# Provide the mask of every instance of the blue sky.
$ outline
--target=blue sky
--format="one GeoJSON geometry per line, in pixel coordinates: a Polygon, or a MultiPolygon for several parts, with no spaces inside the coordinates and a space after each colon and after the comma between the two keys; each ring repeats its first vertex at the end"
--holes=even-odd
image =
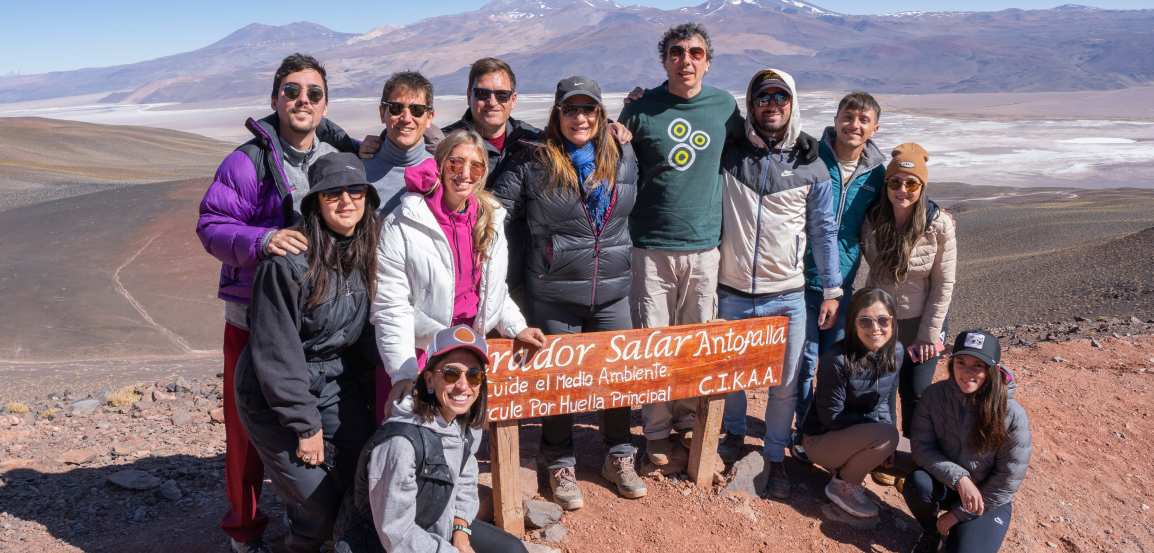
{"type": "MultiPolygon", "coordinates": [[[[5,0],[4,5],[4,28],[0,34],[0,75],[15,71],[27,74],[131,63],[191,50],[208,45],[251,23],[278,25],[305,20],[339,31],[361,33],[380,25],[409,23],[431,16],[472,11],[485,4],[487,0],[437,0],[433,2],[407,2],[400,0],[348,1],[335,4],[313,0],[282,0],[261,3],[218,0],[201,0],[197,2],[177,2],[130,0],[95,2],[88,0],[5,0]],[[342,9],[328,9],[336,4],[342,9]]],[[[927,9],[927,0],[884,0],[869,2],[849,0],[816,0],[815,5],[841,13],[874,14],[927,9]]],[[[1027,9],[1048,8],[1075,0],[938,0],[932,3],[934,10],[993,11],[1013,7],[1027,9]]],[[[1093,0],[1085,3],[1105,8],[1133,9],[1154,7],[1153,0],[1093,0]]],[[[616,0],[622,4],[640,4],[668,9],[704,3],[704,0],[616,0]]]]}

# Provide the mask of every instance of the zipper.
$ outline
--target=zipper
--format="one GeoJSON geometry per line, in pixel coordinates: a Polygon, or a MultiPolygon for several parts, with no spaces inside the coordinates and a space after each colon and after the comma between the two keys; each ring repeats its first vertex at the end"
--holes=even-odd
{"type": "Polygon", "coordinates": [[[593,267],[594,271],[592,283],[592,290],[590,308],[590,312],[594,311],[595,303],[598,270],[600,246],[599,241],[599,234],[596,238],[595,249],[593,254],[594,262],[593,267]]]}
{"type": "Polygon", "coordinates": [[[795,269],[799,268],[800,262],[800,240],[801,236],[796,234],[795,239],[795,269]]]}
{"type": "Polygon", "coordinates": [[[752,262],[751,287],[751,294],[757,294],[756,283],[756,274],[757,272],[760,240],[761,217],[763,209],[763,197],[769,169],[772,161],[772,151],[768,151],[766,158],[766,163],[764,168],[757,200],[758,208],[755,236],[755,248],[752,262]]]}
{"type": "Polygon", "coordinates": [[[598,230],[594,224],[591,213],[583,200],[580,203],[595,239],[595,249],[593,255],[594,260],[591,298],[590,303],[590,311],[592,312],[596,304],[595,301],[599,261],[600,241],[600,236],[602,234],[615,205],[617,190],[615,186],[614,187],[609,207],[608,207],[600,230],[598,230]]]}

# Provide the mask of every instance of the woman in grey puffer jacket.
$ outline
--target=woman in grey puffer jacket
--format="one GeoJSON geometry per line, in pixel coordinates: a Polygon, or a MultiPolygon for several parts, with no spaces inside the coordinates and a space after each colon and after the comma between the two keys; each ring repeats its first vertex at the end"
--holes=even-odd
{"type": "MultiPolygon", "coordinates": [[[[549,335],[633,329],[628,300],[632,282],[632,244],[627,223],[636,198],[638,170],[632,147],[618,142],[610,132],[598,85],[588,77],[571,77],[558,83],[554,107],[545,131],[546,141],[522,150],[495,183],[492,191],[507,209],[506,225],[510,231],[526,227],[517,223],[524,219],[528,229],[526,267],[510,267],[511,271],[525,270],[525,312],[529,321],[549,335]]],[[[542,417],[541,450],[547,461],[554,501],[567,510],[583,507],[583,497],[575,478],[575,449],[571,414],[542,417]]],[[[627,499],[645,496],[646,486],[634,471],[629,405],[598,412],[602,439],[608,450],[602,473],[627,499]]]]}
{"type": "Polygon", "coordinates": [[[1013,496],[1023,481],[1030,461],[1032,444],[1028,416],[1013,396],[1015,388],[1013,375],[1000,364],[1000,346],[996,337],[986,331],[972,330],[958,334],[949,363],[949,378],[927,387],[915,412],[910,440],[914,461],[920,468],[909,475],[902,491],[910,511],[923,527],[923,534],[913,552],[936,552],[945,534],[945,551],[973,553],[998,551],[1006,534],[1011,516],[1013,496]]]}

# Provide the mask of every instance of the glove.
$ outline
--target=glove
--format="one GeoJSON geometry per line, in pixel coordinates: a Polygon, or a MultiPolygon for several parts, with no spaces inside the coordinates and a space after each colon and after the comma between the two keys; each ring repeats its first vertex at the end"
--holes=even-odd
{"type": "Polygon", "coordinates": [[[796,142],[797,149],[802,153],[800,157],[806,164],[811,163],[818,158],[819,150],[819,142],[814,138],[804,132],[800,132],[796,142]]]}

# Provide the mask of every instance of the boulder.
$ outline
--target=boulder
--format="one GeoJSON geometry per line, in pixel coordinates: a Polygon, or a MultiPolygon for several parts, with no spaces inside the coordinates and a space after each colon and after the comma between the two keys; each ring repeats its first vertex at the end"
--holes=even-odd
{"type": "Polygon", "coordinates": [[[182,412],[181,413],[177,413],[171,417],[172,424],[175,426],[182,426],[191,423],[193,420],[190,414],[182,412]]]}
{"type": "Polygon", "coordinates": [[[757,499],[765,488],[769,476],[767,460],[761,451],[751,451],[734,463],[732,470],[733,477],[729,484],[721,491],[722,495],[731,494],[746,499],[757,499]]]}
{"type": "Polygon", "coordinates": [[[72,415],[90,415],[95,413],[100,408],[102,404],[99,400],[93,399],[86,399],[75,402],[71,405],[72,415]]]}
{"type": "Polygon", "coordinates": [[[153,489],[161,485],[161,480],[146,472],[139,470],[131,469],[117,472],[109,476],[109,481],[123,488],[133,490],[146,490],[153,489]]]}
{"type": "Polygon", "coordinates": [[[192,391],[192,383],[188,380],[183,377],[178,377],[174,383],[175,387],[175,392],[180,393],[188,393],[192,391]]]}

